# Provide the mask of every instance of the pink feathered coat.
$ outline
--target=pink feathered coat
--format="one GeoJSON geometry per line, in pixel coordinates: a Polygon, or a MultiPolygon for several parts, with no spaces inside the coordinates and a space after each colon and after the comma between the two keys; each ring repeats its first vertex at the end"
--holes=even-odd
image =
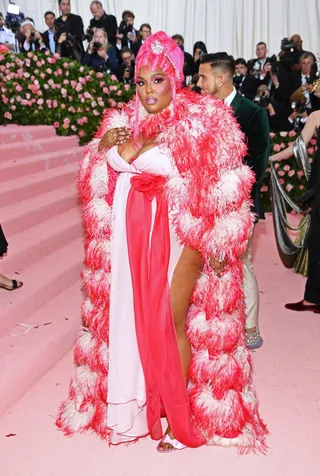
{"type": "MultiPolygon", "coordinates": [[[[180,175],[168,180],[165,191],[169,207],[173,210],[175,232],[181,243],[199,250],[206,262],[194,292],[187,319],[187,331],[192,347],[192,357],[188,392],[192,414],[198,427],[209,444],[239,447],[241,452],[266,450],[266,427],[259,415],[257,398],[253,387],[251,358],[245,344],[244,324],[245,320],[242,269],[242,257],[252,232],[253,223],[249,198],[254,178],[249,168],[242,164],[246,149],[239,127],[228,106],[208,96],[202,97],[186,91],[177,94],[175,114],[171,107],[159,114],[151,116],[140,112],[140,131],[147,136],[157,130],[157,144],[168,152],[180,175]],[[211,256],[228,262],[225,274],[219,279],[207,263],[211,256]]],[[[69,435],[91,429],[108,441],[109,430],[106,426],[107,398],[110,268],[110,248],[112,201],[117,175],[106,163],[106,152],[98,152],[99,140],[110,128],[125,127],[133,130],[135,122],[134,100],[122,110],[109,110],[96,136],[87,147],[79,177],[79,189],[83,204],[83,216],[86,232],[85,240],[86,258],[82,277],[87,296],[82,306],[83,329],[78,338],[74,353],[75,366],[71,380],[68,399],[61,405],[56,425],[69,435]]]]}

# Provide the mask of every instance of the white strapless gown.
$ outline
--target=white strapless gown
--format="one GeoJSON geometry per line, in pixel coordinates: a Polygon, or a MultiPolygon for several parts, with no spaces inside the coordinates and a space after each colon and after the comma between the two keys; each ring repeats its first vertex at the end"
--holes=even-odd
{"type": "MultiPolygon", "coordinates": [[[[133,174],[145,172],[157,175],[169,176],[179,174],[168,156],[155,147],[141,154],[132,164],[128,164],[117,152],[117,146],[107,152],[107,159],[110,166],[120,173],[116,186],[113,205],[111,257],[110,325],[109,348],[108,401],[108,409],[107,426],[112,430],[111,443],[116,444],[130,441],[148,435],[146,412],[146,400],[144,376],[138,349],[135,326],[132,285],[127,245],[126,226],[126,210],[128,195],[131,187],[130,180],[133,174]]],[[[170,261],[168,271],[168,281],[170,286],[174,270],[180,257],[182,249],[171,227],[170,232],[170,261]]],[[[156,209],[156,201],[152,201],[152,215],[154,220],[156,209]]]]}

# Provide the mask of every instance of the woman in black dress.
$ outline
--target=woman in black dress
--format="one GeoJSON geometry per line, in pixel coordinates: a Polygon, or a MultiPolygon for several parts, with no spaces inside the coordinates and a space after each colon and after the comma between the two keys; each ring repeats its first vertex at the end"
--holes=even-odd
{"type": "MultiPolygon", "coordinates": [[[[0,288],[2,288],[10,291],[13,290],[20,288],[23,284],[22,282],[16,280],[12,280],[1,274],[0,275],[0,288]]],[[[4,235],[1,225],[0,226],[0,257],[1,257],[7,252],[8,244],[4,235]]]]}
{"type": "MultiPolygon", "coordinates": [[[[289,303],[285,305],[286,308],[295,311],[313,311],[320,314],[320,163],[320,111],[316,111],[311,114],[302,132],[301,136],[305,145],[307,145],[313,136],[317,134],[317,154],[312,164],[307,190],[308,203],[307,204],[311,209],[311,219],[307,242],[308,250],[308,276],[303,300],[293,303],[289,303]]],[[[293,145],[271,157],[271,161],[274,162],[290,158],[293,154],[293,145]]]]}

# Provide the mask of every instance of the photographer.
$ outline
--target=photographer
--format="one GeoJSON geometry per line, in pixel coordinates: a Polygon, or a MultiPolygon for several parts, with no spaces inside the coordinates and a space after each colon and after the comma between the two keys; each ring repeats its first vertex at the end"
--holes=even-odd
{"type": "Polygon", "coordinates": [[[150,24],[146,23],[145,23],[141,25],[138,33],[137,42],[133,43],[132,46],[132,50],[135,57],[136,57],[138,53],[140,48],[145,41],[151,34],[152,33],[150,24]]]}
{"type": "Polygon", "coordinates": [[[320,109],[320,100],[313,92],[313,84],[317,78],[313,73],[314,67],[314,61],[313,54],[309,52],[303,52],[300,58],[300,72],[292,73],[292,89],[290,98],[291,102],[295,102],[299,101],[305,104],[307,110],[307,114],[320,109]]]}
{"type": "Polygon", "coordinates": [[[176,34],[171,37],[180,48],[183,51],[184,55],[184,68],[183,72],[186,79],[190,76],[190,80],[192,76],[193,64],[193,58],[191,54],[185,51],[184,46],[184,40],[183,36],[179,34],[176,34]]]}
{"type": "Polygon", "coordinates": [[[0,13],[0,43],[11,51],[14,49],[15,43],[15,38],[14,34],[10,29],[6,27],[4,18],[2,13],[0,13]]]}
{"type": "Polygon", "coordinates": [[[248,99],[253,100],[256,94],[257,89],[259,85],[259,83],[257,79],[251,75],[248,75],[247,62],[242,58],[238,58],[235,62],[235,73],[233,81],[235,89],[243,96],[248,99]]]}
{"type": "Polygon", "coordinates": [[[83,43],[84,37],[82,17],[72,14],[70,0],[59,0],[59,7],[62,15],[55,21],[55,26],[56,34],[55,39],[57,43],[57,51],[60,55],[62,57],[74,59],[80,62],[84,53],[83,43]]]}
{"type": "Polygon", "coordinates": [[[255,98],[255,103],[266,110],[268,117],[270,129],[273,132],[289,131],[293,129],[297,129],[298,122],[302,119],[302,123],[307,116],[306,113],[296,110],[292,112],[290,106],[287,102],[282,101],[278,101],[273,97],[271,95],[271,90],[265,85],[260,85],[257,91],[257,95],[255,98]]]}
{"type": "Polygon", "coordinates": [[[134,76],[135,65],[134,56],[132,50],[126,47],[124,47],[121,51],[121,58],[123,63],[120,67],[119,74],[118,72],[118,77],[119,81],[132,85],[133,84],[134,76]]]}
{"type": "Polygon", "coordinates": [[[30,51],[44,51],[46,48],[41,35],[35,28],[34,23],[30,20],[26,20],[21,24],[19,40],[19,53],[27,53],[30,51]]]}
{"type": "Polygon", "coordinates": [[[205,43],[201,41],[197,41],[194,45],[193,50],[193,57],[192,72],[192,76],[198,74],[201,58],[202,60],[203,55],[207,54],[207,49],[205,43]]]}
{"type": "Polygon", "coordinates": [[[134,29],[134,23],[135,15],[130,11],[127,10],[122,13],[122,20],[119,26],[117,37],[119,39],[121,39],[122,47],[127,47],[131,49],[133,44],[137,41],[138,32],[134,29]]]}
{"type": "Polygon", "coordinates": [[[263,69],[266,63],[268,63],[269,59],[267,56],[267,46],[265,42],[259,42],[256,46],[256,52],[257,58],[255,58],[251,60],[247,63],[247,66],[249,73],[256,77],[258,79],[262,80],[265,78],[265,74],[263,69]]]}
{"type": "Polygon", "coordinates": [[[99,1],[92,1],[90,5],[90,9],[93,16],[94,17],[90,20],[90,24],[86,32],[88,42],[91,42],[94,32],[96,28],[105,30],[107,34],[109,43],[115,46],[116,40],[117,29],[118,29],[116,17],[112,15],[108,15],[104,10],[102,3],[99,1]]]}
{"type": "Polygon", "coordinates": [[[108,43],[108,39],[107,34],[103,29],[96,28],[94,34],[92,41],[89,44],[88,49],[83,58],[82,63],[93,68],[96,72],[97,71],[105,72],[109,74],[116,74],[118,69],[118,64],[117,59],[116,52],[113,46],[108,43]]]}

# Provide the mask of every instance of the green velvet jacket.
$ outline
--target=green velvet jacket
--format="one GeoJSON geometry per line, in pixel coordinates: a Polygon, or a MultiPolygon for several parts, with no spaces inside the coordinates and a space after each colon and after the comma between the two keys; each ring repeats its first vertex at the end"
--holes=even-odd
{"type": "Polygon", "coordinates": [[[256,182],[253,187],[251,197],[253,201],[253,211],[257,214],[257,218],[264,218],[264,214],[263,209],[260,190],[261,185],[267,166],[270,153],[270,135],[268,118],[267,113],[264,109],[237,93],[231,104],[236,118],[242,130],[245,135],[248,149],[248,153],[244,160],[247,165],[254,171],[256,178],[256,182]]]}

